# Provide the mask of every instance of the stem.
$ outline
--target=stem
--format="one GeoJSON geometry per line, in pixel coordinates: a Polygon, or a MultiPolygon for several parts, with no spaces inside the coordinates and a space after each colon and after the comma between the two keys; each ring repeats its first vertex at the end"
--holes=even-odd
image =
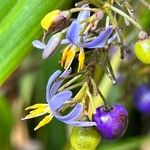
{"type": "Polygon", "coordinates": [[[119,9],[113,6],[112,6],[108,3],[107,3],[102,7],[107,8],[108,8],[114,11],[124,17],[134,25],[141,31],[143,30],[142,26],[139,24],[132,18],[125,13],[119,9]]]}
{"type": "Polygon", "coordinates": [[[82,86],[84,82],[79,82],[81,83],[78,83],[67,88],[62,90],[58,89],[58,92],[60,92],[64,90],[71,90],[76,88],[82,86]]]}
{"type": "Polygon", "coordinates": [[[92,8],[84,7],[80,8],[82,7],[78,8],[73,8],[68,11],[71,13],[75,13],[81,11],[89,11],[96,12],[101,11],[97,8],[92,8]]]}
{"type": "Polygon", "coordinates": [[[95,113],[96,109],[94,101],[92,96],[89,90],[88,91],[88,88],[86,92],[89,98],[91,104],[91,108],[93,115],[95,113]]]}
{"type": "MultiPolygon", "coordinates": [[[[99,95],[103,101],[106,108],[108,108],[108,107],[111,108],[111,105],[109,104],[100,90],[97,86],[93,78],[91,78],[91,82],[93,86],[93,88],[97,93],[98,94],[99,94],[99,95]]],[[[96,96],[98,95],[95,95],[95,97],[96,96]]],[[[107,109],[107,110],[108,110],[109,109],[107,109]]]]}
{"type": "Polygon", "coordinates": [[[80,7],[85,4],[89,4],[89,0],[84,0],[80,2],[77,2],[75,5],[75,7],[80,7]]]}
{"type": "Polygon", "coordinates": [[[110,60],[108,56],[108,52],[107,54],[106,50],[101,50],[104,52],[106,59],[109,71],[112,77],[112,80],[113,84],[116,84],[116,80],[112,66],[110,62],[110,60]]]}
{"type": "Polygon", "coordinates": [[[76,76],[72,79],[70,80],[65,84],[58,89],[61,91],[65,89],[65,88],[69,86],[74,82],[81,77],[81,75],[77,75],[79,76],[76,76]]]}
{"type": "Polygon", "coordinates": [[[150,10],[150,4],[144,0],[140,0],[140,2],[150,10]]]}

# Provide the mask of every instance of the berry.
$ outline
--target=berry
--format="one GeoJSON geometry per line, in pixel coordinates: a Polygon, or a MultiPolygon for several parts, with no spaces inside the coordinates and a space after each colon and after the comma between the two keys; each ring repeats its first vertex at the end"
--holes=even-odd
{"type": "Polygon", "coordinates": [[[137,41],[134,48],[135,52],[135,54],[139,60],[145,64],[150,64],[150,38],[145,38],[147,39],[144,39],[137,41]]]}
{"type": "Polygon", "coordinates": [[[97,129],[100,133],[104,139],[111,140],[116,139],[122,136],[125,132],[127,128],[128,122],[128,113],[126,109],[121,105],[120,104],[116,104],[112,106],[112,109],[106,111],[106,110],[105,106],[98,107],[96,110],[96,112],[93,116],[93,120],[95,121],[97,125],[97,129]]]}
{"type": "Polygon", "coordinates": [[[133,97],[134,102],[135,106],[137,109],[138,110],[143,113],[150,114],[150,86],[147,84],[144,84],[140,85],[135,89],[133,97]]]}
{"type": "Polygon", "coordinates": [[[70,138],[71,145],[74,150],[95,150],[99,143],[101,138],[100,134],[92,127],[85,127],[87,128],[79,127],[73,127],[71,135],[71,140],[70,138]]]}

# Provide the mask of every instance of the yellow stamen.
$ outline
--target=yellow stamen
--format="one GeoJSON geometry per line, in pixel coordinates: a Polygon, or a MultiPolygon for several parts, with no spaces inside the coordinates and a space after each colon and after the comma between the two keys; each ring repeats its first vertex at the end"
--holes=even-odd
{"type": "Polygon", "coordinates": [[[40,104],[35,104],[26,108],[25,110],[35,109],[39,108],[44,107],[46,108],[48,105],[49,104],[38,103],[40,104]]]}
{"type": "Polygon", "coordinates": [[[62,56],[61,63],[61,67],[63,67],[65,60],[67,56],[67,54],[71,46],[72,45],[68,45],[64,50],[62,56]]]}
{"type": "Polygon", "coordinates": [[[24,120],[33,118],[43,115],[47,113],[52,114],[52,113],[48,105],[46,104],[36,104],[32,106],[31,106],[25,109],[27,110],[31,109],[33,111],[29,111],[31,112],[24,118],[21,119],[24,120]]]}
{"type": "Polygon", "coordinates": [[[78,59],[79,62],[78,67],[78,71],[79,73],[81,69],[82,70],[84,66],[85,56],[84,49],[82,48],[80,48],[80,51],[78,59]]]}
{"type": "Polygon", "coordinates": [[[39,124],[33,129],[36,130],[37,130],[47,124],[52,120],[53,116],[51,115],[46,116],[41,122],[40,120],[39,124]]]}
{"type": "Polygon", "coordinates": [[[67,55],[64,68],[66,69],[69,68],[73,60],[78,49],[76,46],[72,46],[68,52],[67,51],[67,55]]]}
{"type": "Polygon", "coordinates": [[[44,28],[47,32],[50,27],[54,22],[56,18],[57,16],[58,18],[58,14],[59,15],[61,11],[59,10],[55,10],[49,13],[41,20],[41,24],[42,28],[44,28]]]}

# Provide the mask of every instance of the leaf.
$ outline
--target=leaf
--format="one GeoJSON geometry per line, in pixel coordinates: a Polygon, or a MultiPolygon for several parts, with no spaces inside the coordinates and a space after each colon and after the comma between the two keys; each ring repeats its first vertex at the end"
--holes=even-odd
{"type": "Polygon", "coordinates": [[[14,116],[12,114],[11,110],[10,105],[7,100],[9,100],[4,97],[4,96],[0,94],[0,112],[1,116],[0,123],[0,147],[3,147],[3,150],[9,149],[10,142],[9,138],[11,133],[13,122],[14,124],[13,118],[14,120],[14,116]]]}
{"type": "Polygon", "coordinates": [[[11,10],[18,1],[19,0],[0,0],[0,23],[11,10]]]}
{"type": "Polygon", "coordinates": [[[44,15],[48,13],[50,11],[55,9],[59,9],[57,8],[66,4],[68,5],[69,4],[69,0],[68,1],[64,0],[59,1],[57,0],[31,0],[33,1],[25,0],[19,0],[17,4],[15,5],[11,11],[0,24],[0,85],[10,76],[13,71],[17,68],[27,55],[31,52],[32,48],[32,43],[31,45],[32,40],[37,39],[38,39],[41,34],[42,30],[40,26],[40,21],[44,15]]]}

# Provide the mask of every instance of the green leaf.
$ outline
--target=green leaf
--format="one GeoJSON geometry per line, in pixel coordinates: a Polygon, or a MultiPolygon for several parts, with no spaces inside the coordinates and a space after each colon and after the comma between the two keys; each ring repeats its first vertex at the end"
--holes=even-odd
{"type": "Polygon", "coordinates": [[[7,101],[7,100],[4,96],[0,94],[0,112],[1,116],[0,121],[0,147],[3,147],[3,150],[7,150],[11,148],[7,148],[10,146],[10,138],[9,140],[11,132],[13,123],[14,123],[13,120],[14,118],[11,111],[10,105],[7,101]]]}
{"type": "Polygon", "coordinates": [[[19,0],[0,0],[0,23],[11,10],[18,1],[19,0]]]}
{"type": "Polygon", "coordinates": [[[0,85],[10,76],[13,71],[17,68],[27,55],[31,52],[32,48],[32,43],[31,45],[32,40],[37,39],[38,39],[41,34],[42,30],[40,26],[40,21],[44,15],[48,13],[50,11],[69,4],[69,0],[60,0],[62,1],[54,0],[31,0],[33,1],[25,0],[19,0],[17,4],[15,5],[11,11],[0,24],[0,85]]]}

